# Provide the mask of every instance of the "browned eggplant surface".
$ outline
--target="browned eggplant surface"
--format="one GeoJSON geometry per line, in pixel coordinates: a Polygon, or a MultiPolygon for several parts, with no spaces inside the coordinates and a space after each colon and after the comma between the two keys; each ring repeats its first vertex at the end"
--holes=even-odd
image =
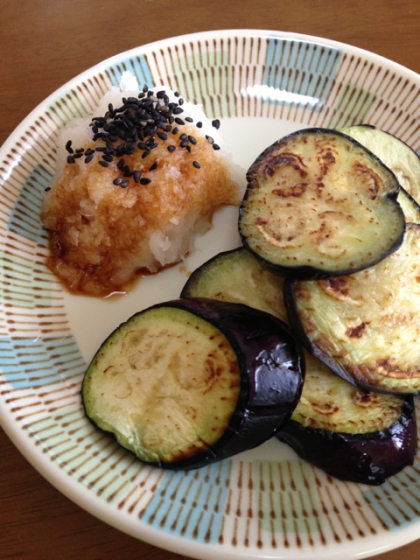
{"type": "MultiPolygon", "coordinates": [[[[384,480],[412,463],[417,449],[416,422],[412,397],[369,392],[355,387],[335,374],[323,363],[312,355],[305,353],[306,372],[302,395],[290,419],[277,433],[278,438],[292,447],[299,456],[337,478],[368,484],[382,484],[384,480]]],[[[247,302],[250,306],[271,312],[287,322],[287,316],[283,296],[284,278],[265,270],[254,256],[241,248],[216,255],[193,272],[182,291],[182,297],[206,297],[229,301],[247,302]]]]}
{"type": "Polygon", "coordinates": [[[396,200],[400,186],[395,176],[379,159],[350,137],[329,129],[307,129],[288,135],[265,150],[248,170],[247,178],[248,184],[240,210],[239,230],[244,246],[256,255],[266,266],[283,273],[304,278],[322,278],[347,274],[372,266],[396,250],[402,242],[405,226],[404,214],[396,200]]]}
{"type": "Polygon", "coordinates": [[[144,461],[157,466],[176,469],[197,468],[259,445],[271,437],[291,415],[301,395],[304,371],[304,357],[289,328],[275,317],[243,305],[204,299],[182,299],[153,306],[135,315],[111,334],[94,357],[84,379],[82,395],[87,415],[98,427],[114,435],[119,443],[144,461]]]}
{"type": "Polygon", "coordinates": [[[371,390],[399,393],[418,393],[420,389],[420,347],[418,343],[420,336],[420,225],[408,223],[404,242],[398,251],[375,266],[355,274],[316,282],[298,281],[287,281],[285,288],[285,299],[291,324],[307,349],[322,360],[338,374],[349,381],[371,390]]]}

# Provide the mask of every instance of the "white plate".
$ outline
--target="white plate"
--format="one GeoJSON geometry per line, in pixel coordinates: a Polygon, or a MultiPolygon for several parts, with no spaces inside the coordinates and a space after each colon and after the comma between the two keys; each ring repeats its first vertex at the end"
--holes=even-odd
{"type": "Polygon", "coordinates": [[[213,229],[199,241],[197,250],[182,267],[172,268],[152,278],[141,279],[133,293],[112,301],[67,295],[44,265],[48,242],[39,222],[40,201],[55,166],[54,136],[59,128],[75,115],[85,115],[112,84],[117,84],[124,69],[134,72],[141,84],[175,88],[188,100],[202,103],[209,117],[221,118],[223,132],[235,162],[245,170],[266,146],[290,131],[309,126],[333,127],[368,122],[399,136],[417,150],[420,146],[419,75],[379,56],[328,40],[272,31],[230,30],[178,37],[133,49],[93,67],[59,89],[30,114],[3,145],[0,154],[0,274],[0,345],[1,423],[18,448],[45,477],[71,499],[106,522],[134,536],[164,548],[201,559],[308,559],[346,559],[366,557],[414,540],[420,533],[420,460],[378,488],[340,482],[298,459],[287,447],[274,440],[253,451],[197,471],[177,473],[165,472],[140,464],[95,429],[85,419],[78,394],[84,370],[98,346],[114,327],[135,312],[153,303],[178,296],[189,272],[218,251],[237,246],[236,209],[228,208],[217,214],[213,229]]]}

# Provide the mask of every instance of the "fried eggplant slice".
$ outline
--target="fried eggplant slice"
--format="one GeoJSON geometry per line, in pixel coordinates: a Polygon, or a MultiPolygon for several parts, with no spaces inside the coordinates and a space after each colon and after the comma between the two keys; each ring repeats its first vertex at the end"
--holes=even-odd
{"type": "Polygon", "coordinates": [[[412,395],[402,396],[371,392],[355,387],[334,374],[313,356],[306,359],[307,366],[304,386],[301,398],[291,418],[276,435],[282,441],[292,447],[299,456],[337,478],[348,481],[372,485],[378,485],[408,466],[413,464],[417,449],[417,433],[415,409],[412,395]]]}
{"type": "Polygon", "coordinates": [[[285,287],[285,300],[291,325],[308,351],[323,361],[335,372],[350,382],[370,390],[394,393],[409,393],[416,394],[420,392],[420,276],[420,224],[408,224],[403,244],[397,251],[373,267],[354,274],[315,282],[287,280],[285,287]]]}
{"type": "Polygon", "coordinates": [[[168,469],[191,469],[201,467],[254,447],[269,439],[291,415],[299,399],[303,385],[304,361],[302,350],[286,325],[275,317],[243,305],[204,299],[177,300],[156,305],[136,314],[112,333],[97,352],[86,373],[82,389],[82,397],[87,416],[101,429],[114,435],[119,443],[146,463],[168,469]]]}
{"type": "MultiPolygon", "coordinates": [[[[354,386],[333,373],[326,365],[315,357],[305,352],[305,379],[301,397],[291,417],[275,435],[278,439],[292,447],[299,456],[339,479],[373,485],[381,484],[386,479],[412,463],[417,450],[417,428],[412,396],[369,392],[354,386]]],[[[244,248],[218,254],[194,271],[182,290],[182,297],[205,297],[219,299],[223,301],[244,302],[251,306],[274,314],[281,319],[287,321],[287,314],[283,297],[284,278],[268,271],[244,248]]]]}
{"type": "Polygon", "coordinates": [[[352,273],[372,266],[396,250],[401,244],[405,228],[405,219],[397,199],[399,184],[394,174],[375,156],[355,140],[339,132],[328,129],[307,129],[293,133],[278,141],[264,151],[250,167],[247,174],[247,188],[240,208],[239,231],[244,246],[272,270],[302,278],[323,278],[352,273]]]}
{"type": "MultiPolygon", "coordinates": [[[[390,169],[394,172],[403,190],[407,192],[419,205],[420,203],[420,159],[417,153],[408,145],[394,135],[369,125],[354,125],[349,127],[341,128],[340,131],[345,134],[352,137],[374,154],[390,169]]],[[[407,221],[416,221],[408,219],[407,221]]]]}

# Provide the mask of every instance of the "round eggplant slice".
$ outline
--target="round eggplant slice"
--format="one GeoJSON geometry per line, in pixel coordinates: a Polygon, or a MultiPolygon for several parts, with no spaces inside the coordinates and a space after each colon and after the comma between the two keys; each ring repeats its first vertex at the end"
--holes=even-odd
{"type": "Polygon", "coordinates": [[[400,186],[394,174],[374,155],[353,139],[337,131],[326,129],[306,129],[289,135],[273,144],[262,153],[248,170],[247,177],[248,184],[239,212],[239,231],[243,244],[270,269],[299,278],[312,279],[349,274],[372,266],[396,250],[401,244],[405,227],[404,213],[396,200],[400,186]]]}
{"type": "Polygon", "coordinates": [[[285,300],[290,323],[306,349],[323,361],[336,373],[352,383],[373,391],[382,392],[416,394],[420,392],[420,286],[420,224],[408,224],[404,241],[399,250],[373,267],[352,275],[312,282],[287,280],[285,287],[285,300]]]}
{"type": "Polygon", "coordinates": [[[173,469],[197,468],[228,457],[256,446],[270,438],[290,416],[301,394],[304,371],[304,357],[289,328],[277,318],[243,305],[196,298],[175,300],[156,305],[136,314],[112,333],[97,352],[86,373],[82,389],[82,396],[87,416],[101,429],[114,435],[119,443],[143,461],[155,466],[173,469]]]}
{"type": "MultiPolygon", "coordinates": [[[[420,159],[416,152],[404,142],[395,136],[387,132],[375,128],[369,125],[356,125],[340,129],[341,132],[355,139],[378,157],[386,166],[394,172],[402,188],[420,205],[420,159]]],[[[408,218],[407,221],[415,221],[408,218]]]]}
{"type": "Polygon", "coordinates": [[[307,360],[305,381],[301,398],[291,418],[277,434],[278,439],[288,444],[299,456],[333,476],[343,480],[372,485],[378,485],[407,466],[412,465],[417,451],[417,432],[415,410],[412,396],[391,395],[368,392],[353,386],[326,369],[314,356],[307,360]]]}
{"type": "MultiPolygon", "coordinates": [[[[358,388],[336,375],[323,363],[315,357],[305,352],[305,379],[301,397],[291,417],[276,434],[279,439],[293,448],[299,456],[337,478],[367,484],[379,484],[405,467],[412,464],[417,450],[416,423],[412,397],[370,392],[358,388]]],[[[244,249],[240,249],[218,254],[193,272],[182,291],[184,297],[209,297],[226,301],[246,302],[253,307],[271,312],[281,319],[287,322],[287,315],[283,297],[284,278],[265,270],[253,256],[244,249]]]]}
{"type": "Polygon", "coordinates": [[[183,288],[181,294],[181,298],[196,297],[203,297],[225,301],[245,304],[251,307],[270,313],[283,321],[288,322],[287,314],[283,299],[284,277],[273,273],[263,267],[255,257],[242,247],[218,254],[193,271],[183,288]]]}

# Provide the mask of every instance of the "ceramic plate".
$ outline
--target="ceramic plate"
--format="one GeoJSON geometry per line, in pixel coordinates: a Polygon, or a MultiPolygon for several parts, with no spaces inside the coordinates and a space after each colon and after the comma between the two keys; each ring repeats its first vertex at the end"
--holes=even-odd
{"type": "Polygon", "coordinates": [[[67,294],[45,266],[47,238],[38,221],[42,195],[54,172],[56,157],[54,141],[57,132],[71,117],[89,114],[101,96],[128,70],[137,76],[139,83],[154,87],[169,86],[190,101],[201,103],[210,118],[220,117],[225,138],[234,160],[244,172],[264,148],[288,132],[305,127],[333,127],[368,122],[399,136],[416,150],[420,149],[420,76],[379,56],[328,40],[271,31],[234,30],[189,35],[142,46],[101,63],[67,83],[31,113],[4,144],[0,153],[0,330],[1,424],[19,449],[45,477],[71,499],[102,520],[142,540],[198,559],[326,559],[366,557],[418,538],[420,527],[420,460],[378,488],[337,481],[296,457],[289,448],[273,440],[257,449],[200,470],[188,472],[167,472],[143,465],[94,428],[84,417],[79,392],[86,365],[103,339],[132,313],[159,301],[177,297],[191,270],[218,252],[238,245],[235,208],[226,208],[215,216],[213,229],[198,241],[196,250],[187,261],[152,278],[143,278],[129,295],[113,299],[95,299],[67,294]]]}

